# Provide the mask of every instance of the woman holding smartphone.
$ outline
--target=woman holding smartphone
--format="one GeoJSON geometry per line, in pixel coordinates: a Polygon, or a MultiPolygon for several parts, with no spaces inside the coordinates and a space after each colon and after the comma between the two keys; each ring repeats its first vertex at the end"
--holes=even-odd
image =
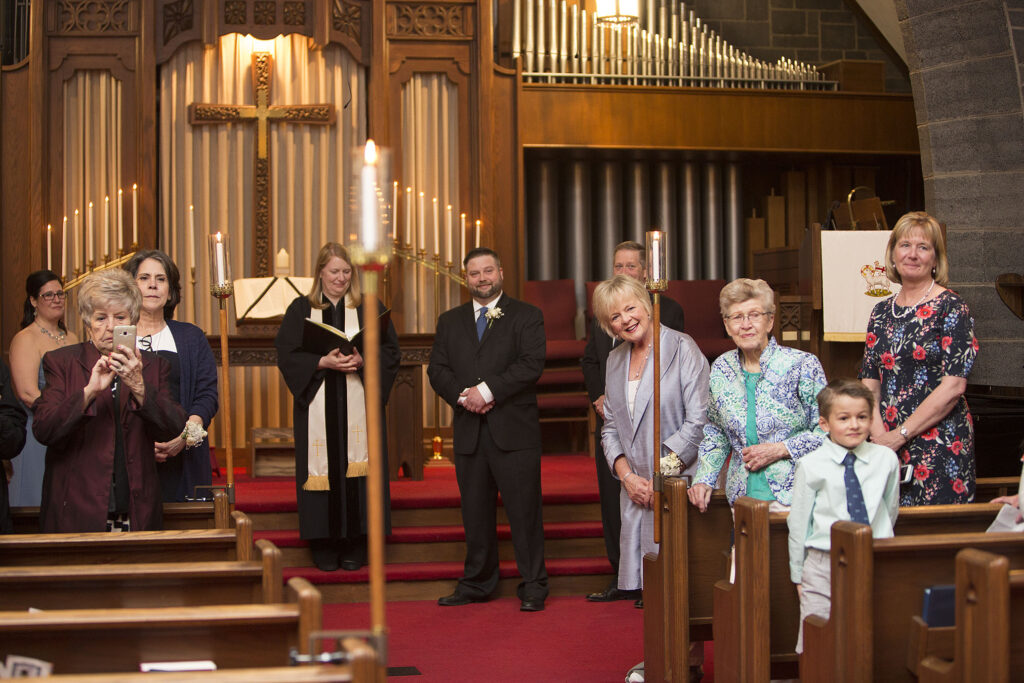
{"type": "Polygon", "coordinates": [[[42,532],[86,532],[162,529],[162,504],[153,442],[166,442],[180,434],[186,415],[171,393],[169,362],[152,353],[135,349],[135,325],[139,319],[142,295],[129,274],[118,269],[93,273],[80,285],[79,310],[91,341],[63,347],[43,357],[45,387],[35,405],[33,429],[36,439],[47,447],[40,516],[42,532]]]}

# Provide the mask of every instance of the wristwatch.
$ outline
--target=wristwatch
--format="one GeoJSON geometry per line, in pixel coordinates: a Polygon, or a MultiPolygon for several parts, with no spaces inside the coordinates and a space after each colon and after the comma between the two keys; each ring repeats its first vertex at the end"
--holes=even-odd
{"type": "Polygon", "coordinates": [[[908,441],[909,439],[908,431],[906,427],[902,425],[901,425],[899,429],[899,433],[904,439],[908,441]]]}

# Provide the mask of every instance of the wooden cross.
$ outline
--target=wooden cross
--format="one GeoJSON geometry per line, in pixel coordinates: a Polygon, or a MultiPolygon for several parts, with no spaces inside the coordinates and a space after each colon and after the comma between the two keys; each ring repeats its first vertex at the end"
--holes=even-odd
{"type": "Polygon", "coordinates": [[[288,105],[269,105],[273,58],[268,52],[257,52],[252,54],[253,86],[256,106],[196,103],[189,104],[189,123],[195,125],[257,122],[257,137],[253,192],[254,198],[254,230],[252,250],[254,270],[253,277],[271,276],[271,251],[270,244],[272,235],[269,139],[269,123],[274,122],[331,125],[335,122],[335,108],[330,104],[288,105]]]}

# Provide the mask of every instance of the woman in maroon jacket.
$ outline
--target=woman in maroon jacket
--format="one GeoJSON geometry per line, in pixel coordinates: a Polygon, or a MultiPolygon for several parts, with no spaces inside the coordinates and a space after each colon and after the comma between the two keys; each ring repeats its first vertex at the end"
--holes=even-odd
{"type": "Polygon", "coordinates": [[[33,431],[38,441],[47,446],[40,517],[42,532],[84,532],[162,529],[162,501],[154,454],[154,442],[166,442],[183,432],[186,415],[171,393],[168,362],[157,355],[114,343],[114,328],[119,325],[134,325],[139,319],[142,295],[129,274],[120,269],[91,274],[80,287],[79,310],[91,340],[47,353],[42,361],[47,384],[34,407],[33,431]]]}

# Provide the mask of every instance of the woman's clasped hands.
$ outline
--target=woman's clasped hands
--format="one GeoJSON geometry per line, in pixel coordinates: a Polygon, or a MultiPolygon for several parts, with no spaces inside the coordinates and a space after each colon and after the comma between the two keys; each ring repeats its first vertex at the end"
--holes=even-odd
{"type": "Polygon", "coordinates": [[[631,472],[622,480],[628,496],[634,504],[649,508],[653,507],[653,488],[651,480],[643,478],[631,472]]]}
{"type": "Polygon", "coordinates": [[[353,353],[350,355],[343,354],[339,349],[335,349],[326,355],[321,357],[318,366],[321,369],[328,369],[346,373],[350,373],[355,372],[362,368],[364,363],[363,358],[357,348],[353,348],[353,353]]]}

